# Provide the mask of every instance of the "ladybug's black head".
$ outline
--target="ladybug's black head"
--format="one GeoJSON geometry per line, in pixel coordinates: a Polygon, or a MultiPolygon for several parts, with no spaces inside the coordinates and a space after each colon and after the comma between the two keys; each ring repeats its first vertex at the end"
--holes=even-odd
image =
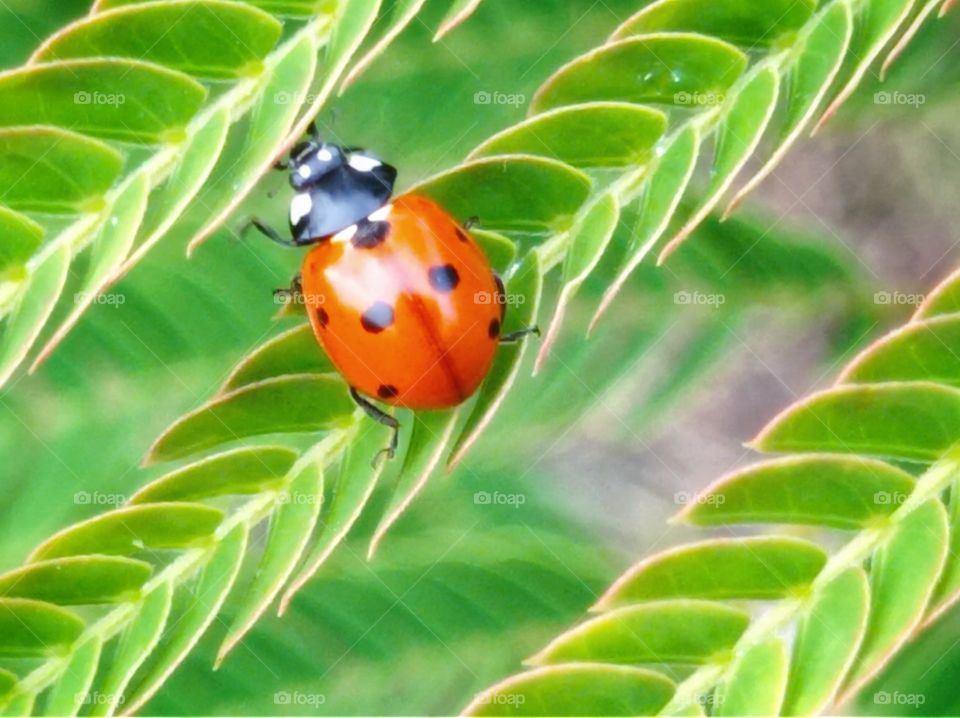
{"type": "Polygon", "coordinates": [[[297,192],[291,204],[290,221],[291,229],[296,239],[314,239],[334,234],[359,222],[388,203],[392,194],[397,172],[394,168],[361,149],[347,148],[313,139],[296,145],[291,151],[289,164],[290,184],[297,192]]]}

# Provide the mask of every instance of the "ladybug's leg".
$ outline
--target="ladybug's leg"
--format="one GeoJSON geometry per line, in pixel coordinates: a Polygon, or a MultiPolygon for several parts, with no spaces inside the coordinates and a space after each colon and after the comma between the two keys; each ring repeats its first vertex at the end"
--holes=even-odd
{"type": "Polygon", "coordinates": [[[463,229],[469,230],[475,226],[480,222],[480,218],[474,215],[466,219],[463,223],[463,229]]]}
{"type": "MultiPolygon", "coordinates": [[[[526,336],[533,334],[540,338],[541,333],[539,327],[535,326],[526,328],[500,336],[500,344],[514,344],[526,336]]],[[[499,296],[498,296],[501,312],[501,325],[505,319],[508,300],[504,284],[499,274],[494,273],[494,278],[499,296]]]]}
{"type": "Polygon", "coordinates": [[[390,443],[388,447],[377,453],[372,462],[375,467],[382,456],[385,455],[389,459],[393,459],[395,455],[398,446],[400,425],[398,420],[380,409],[360,394],[352,386],[350,389],[350,395],[356,403],[366,414],[370,418],[385,426],[389,427],[392,431],[390,443]]]}
{"type": "Polygon", "coordinates": [[[530,334],[541,337],[541,332],[538,326],[533,326],[503,335],[500,338],[500,344],[514,344],[530,334]]]}
{"type": "Polygon", "coordinates": [[[294,240],[285,238],[275,229],[271,227],[263,221],[256,217],[251,217],[241,230],[241,234],[246,233],[251,227],[255,228],[262,234],[273,241],[284,246],[293,247],[297,246],[294,240]]]}
{"type": "Polygon", "coordinates": [[[273,291],[273,295],[276,299],[281,300],[285,305],[294,302],[299,303],[302,297],[302,277],[299,273],[292,278],[289,288],[279,288],[273,291]]]}

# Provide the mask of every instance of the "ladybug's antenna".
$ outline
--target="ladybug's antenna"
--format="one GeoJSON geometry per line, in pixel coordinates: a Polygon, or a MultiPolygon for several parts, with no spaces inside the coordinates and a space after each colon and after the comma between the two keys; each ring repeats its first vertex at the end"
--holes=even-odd
{"type": "Polygon", "coordinates": [[[308,135],[317,143],[322,143],[320,133],[315,120],[310,122],[307,128],[308,135]]]}

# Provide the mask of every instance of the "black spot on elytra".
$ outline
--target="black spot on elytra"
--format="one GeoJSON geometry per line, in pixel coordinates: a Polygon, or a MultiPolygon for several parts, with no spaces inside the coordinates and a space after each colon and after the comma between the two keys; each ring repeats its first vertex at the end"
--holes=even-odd
{"type": "Polygon", "coordinates": [[[430,283],[433,288],[440,292],[449,292],[455,289],[459,283],[460,278],[456,268],[449,264],[431,267],[428,274],[430,283]]]}
{"type": "Polygon", "coordinates": [[[465,231],[461,227],[457,226],[455,229],[458,239],[463,242],[469,242],[469,238],[465,231]]]}
{"type": "Polygon", "coordinates": [[[382,301],[372,304],[361,316],[361,324],[366,331],[372,333],[378,333],[386,329],[392,325],[394,321],[394,309],[388,304],[382,301]]]}
{"type": "Polygon", "coordinates": [[[389,223],[382,221],[372,221],[364,220],[357,224],[357,229],[351,239],[351,243],[353,247],[361,249],[372,249],[385,241],[389,232],[389,223]]]}
{"type": "Polygon", "coordinates": [[[488,333],[491,339],[495,339],[499,337],[501,329],[501,322],[497,319],[493,319],[490,323],[488,329],[488,333]]]}
{"type": "Polygon", "coordinates": [[[394,385],[380,385],[377,392],[378,397],[382,399],[390,399],[394,398],[399,394],[399,390],[394,385]]]}
{"type": "Polygon", "coordinates": [[[317,319],[319,323],[320,327],[324,328],[328,325],[329,321],[329,316],[326,310],[322,307],[317,309],[316,314],[317,319]]]}

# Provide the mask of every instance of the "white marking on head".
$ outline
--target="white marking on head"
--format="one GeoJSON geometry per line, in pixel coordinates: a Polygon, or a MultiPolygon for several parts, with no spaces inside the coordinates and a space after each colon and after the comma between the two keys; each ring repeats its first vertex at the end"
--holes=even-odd
{"type": "Polygon", "coordinates": [[[359,171],[364,172],[368,172],[382,165],[382,162],[372,157],[361,154],[352,154],[349,159],[350,166],[359,171]]]}
{"type": "Polygon", "coordinates": [[[345,243],[350,241],[358,230],[356,223],[340,231],[332,237],[331,241],[337,243],[345,243]]]}
{"type": "Polygon", "coordinates": [[[312,208],[312,200],[309,193],[298,193],[293,198],[290,205],[290,223],[295,226],[300,222],[302,218],[309,214],[312,208]]]}
{"type": "Polygon", "coordinates": [[[297,171],[300,176],[304,179],[309,179],[311,175],[311,170],[308,165],[304,164],[299,167],[297,171]]]}
{"type": "Polygon", "coordinates": [[[333,156],[329,149],[325,148],[321,148],[321,149],[317,151],[317,158],[322,161],[326,162],[331,160],[333,156]]]}
{"type": "Polygon", "coordinates": [[[393,204],[386,204],[369,215],[368,220],[372,222],[381,221],[387,221],[392,211],[393,204]]]}

